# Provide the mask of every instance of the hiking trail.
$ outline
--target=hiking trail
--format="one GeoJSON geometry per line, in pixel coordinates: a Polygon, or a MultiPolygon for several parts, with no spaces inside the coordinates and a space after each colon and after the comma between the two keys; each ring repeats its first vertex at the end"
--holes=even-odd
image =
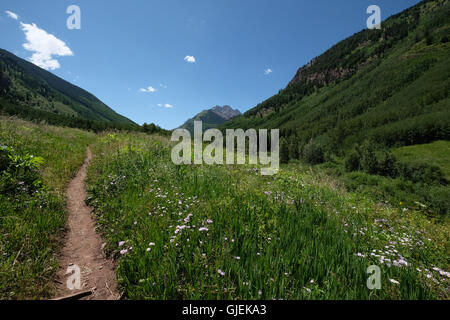
{"type": "Polygon", "coordinates": [[[91,150],[87,148],[85,161],[74,178],[70,182],[67,189],[67,204],[68,218],[63,241],[64,245],[59,256],[59,268],[57,272],[57,297],[63,297],[72,296],[88,291],[93,292],[81,300],[112,300],[119,299],[114,264],[111,260],[106,258],[103,250],[105,243],[95,229],[96,224],[92,216],[92,208],[86,205],[85,200],[87,196],[85,184],[85,180],[87,173],[87,168],[92,157],[91,150]],[[78,283],[76,277],[77,270],[81,271],[78,283]],[[68,288],[72,286],[72,290],[68,288]],[[80,288],[78,289],[77,282],[80,288]]]}

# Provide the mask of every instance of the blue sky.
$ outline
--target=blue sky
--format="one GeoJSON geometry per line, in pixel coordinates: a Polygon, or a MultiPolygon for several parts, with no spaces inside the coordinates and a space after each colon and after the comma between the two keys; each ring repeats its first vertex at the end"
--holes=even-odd
{"type": "Polygon", "coordinates": [[[214,106],[227,104],[244,112],[273,95],[286,86],[299,68],[339,41],[366,27],[366,8],[373,3],[381,7],[382,20],[419,2],[418,0],[270,0],[133,0],[129,1],[79,0],[2,0],[0,7],[0,47],[26,59],[31,59],[37,51],[34,61],[44,65],[57,75],[89,91],[115,110],[140,124],[153,122],[167,129],[173,129],[200,111],[214,106]],[[78,5],[81,10],[81,30],[69,30],[66,26],[67,15],[66,10],[69,5],[78,5]],[[61,53],[48,59],[44,52],[61,53]],[[40,36],[51,41],[42,42],[40,36]],[[28,50],[23,47],[28,42],[28,50]]]}

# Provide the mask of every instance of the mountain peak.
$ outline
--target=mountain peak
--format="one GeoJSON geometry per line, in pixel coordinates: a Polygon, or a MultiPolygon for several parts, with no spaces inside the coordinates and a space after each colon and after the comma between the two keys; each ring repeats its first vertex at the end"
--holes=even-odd
{"type": "Polygon", "coordinates": [[[202,111],[192,118],[187,121],[180,127],[189,130],[192,134],[194,126],[194,121],[203,121],[203,130],[207,130],[211,128],[215,128],[229,120],[237,116],[241,115],[240,111],[229,106],[228,104],[224,106],[216,106],[210,109],[202,111]]]}
{"type": "Polygon", "coordinates": [[[241,115],[241,113],[239,110],[235,109],[234,109],[228,105],[224,105],[226,106],[215,106],[210,110],[221,116],[227,120],[228,120],[234,117],[241,115]]]}

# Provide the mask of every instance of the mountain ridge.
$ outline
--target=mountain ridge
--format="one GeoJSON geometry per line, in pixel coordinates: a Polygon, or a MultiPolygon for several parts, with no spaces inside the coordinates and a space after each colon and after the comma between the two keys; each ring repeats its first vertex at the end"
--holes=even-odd
{"type": "Polygon", "coordinates": [[[134,122],[116,112],[91,93],[25,60],[18,57],[4,49],[0,49],[0,98],[5,101],[22,107],[40,110],[60,115],[87,120],[110,122],[135,125],[134,122]]]}
{"type": "Polygon", "coordinates": [[[450,44],[448,40],[450,33],[450,6],[448,0],[426,0],[383,21],[381,30],[363,30],[341,41],[300,69],[286,87],[277,94],[239,116],[228,121],[219,127],[223,130],[230,128],[253,128],[280,129],[282,153],[286,159],[304,158],[312,143],[325,154],[342,156],[346,151],[368,139],[386,147],[390,147],[425,143],[441,139],[450,139],[449,109],[450,101],[450,44]]]}

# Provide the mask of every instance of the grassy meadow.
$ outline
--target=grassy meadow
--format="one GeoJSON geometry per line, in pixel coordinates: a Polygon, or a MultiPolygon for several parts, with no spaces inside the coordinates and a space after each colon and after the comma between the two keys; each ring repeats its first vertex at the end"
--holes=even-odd
{"type": "Polygon", "coordinates": [[[82,164],[85,157],[86,146],[95,139],[95,135],[81,130],[39,125],[12,118],[0,118],[0,161],[2,166],[7,159],[6,170],[0,175],[0,299],[29,299],[48,298],[52,295],[54,274],[58,265],[55,255],[59,247],[59,237],[66,221],[65,204],[65,186],[82,164]],[[8,154],[4,153],[8,146],[8,154]],[[14,159],[9,160],[8,155],[14,159]]]}
{"type": "MultiPolygon", "coordinates": [[[[68,182],[82,164],[88,144],[94,156],[88,171],[88,204],[93,206],[99,229],[107,243],[106,252],[116,259],[119,286],[123,299],[449,299],[449,217],[431,213],[420,206],[412,206],[399,200],[395,203],[384,198],[382,194],[347,187],[346,176],[335,175],[328,165],[310,166],[298,161],[283,165],[276,176],[262,176],[256,166],[176,166],[170,161],[171,144],[166,137],[136,133],[104,133],[98,135],[80,130],[33,124],[13,118],[0,118],[0,165],[5,161],[4,154],[11,155],[0,181],[0,299],[40,299],[52,297],[60,236],[66,220],[64,191],[68,182]],[[381,290],[369,290],[366,285],[370,264],[381,267],[381,290]]],[[[410,149],[394,151],[409,155],[410,149]]],[[[371,175],[372,179],[388,179],[371,175]]]]}
{"type": "Polygon", "coordinates": [[[254,166],[174,166],[170,160],[170,144],[165,138],[135,134],[104,134],[91,147],[95,156],[88,171],[89,204],[94,207],[98,222],[107,242],[107,251],[118,260],[117,276],[124,298],[131,299],[421,299],[448,298],[449,272],[448,220],[440,216],[427,216],[420,211],[391,205],[360,193],[346,191],[344,183],[319,167],[312,168],[296,162],[283,166],[277,175],[264,178],[254,166]],[[367,269],[371,264],[381,267],[381,290],[367,290],[367,269]]]}

